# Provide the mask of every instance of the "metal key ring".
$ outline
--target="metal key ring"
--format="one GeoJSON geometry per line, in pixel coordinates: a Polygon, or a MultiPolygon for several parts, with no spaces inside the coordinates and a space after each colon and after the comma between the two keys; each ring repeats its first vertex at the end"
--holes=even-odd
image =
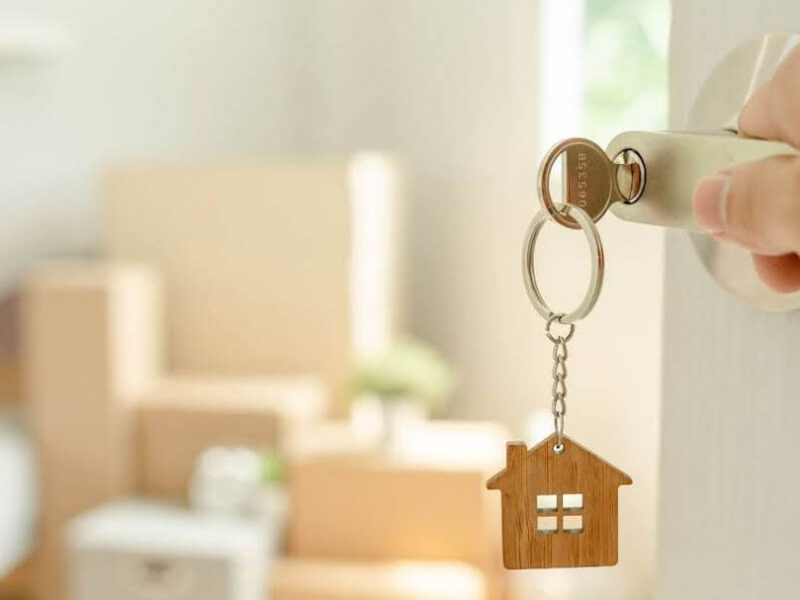
{"type": "MultiPolygon", "coordinates": [[[[593,308],[599,296],[602,287],[604,271],[604,254],[599,233],[592,219],[579,207],[572,205],[563,205],[558,208],[576,221],[585,235],[589,246],[591,261],[590,283],[583,299],[576,309],[558,319],[561,324],[571,324],[585,317],[593,308]]],[[[523,248],[523,276],[527,293],[534,307],[545,319],[549,319],[560,312],[551,309],[542,296],[536,277],[534,263],[536,242],[545,223],[552,219],[552,215],[543,207],[536,214],[528,227],[523,248]]]]}
{"type": "MultiPolygon", "coordinates": [[[[577,221],[568,219],[569,214],[563,210],[563,206],[554,202],[550,192],[549,181],[552,170],[557,160],[570,148],[575,146],[582,147],[587,147],[598,156],[602,157],[610,162],[602,148],[593,141],[583,138],[568,138],[557,143],[548,151],[540,165],[537,177],[538,185],[538,195],[541,204],[549,213],[556,222],[571,229],[578,229],[582,227],[577,221]]],[[[597,187],[598,193],[607,197],[611,190],[612,181],[610,172],[598,167],[591,176],[597,187]]],[[[595,216],[599,219],[605,212],[606,207],[595,216]]],[[[575,207],[580,208],[586,204],[575,207]]]]}

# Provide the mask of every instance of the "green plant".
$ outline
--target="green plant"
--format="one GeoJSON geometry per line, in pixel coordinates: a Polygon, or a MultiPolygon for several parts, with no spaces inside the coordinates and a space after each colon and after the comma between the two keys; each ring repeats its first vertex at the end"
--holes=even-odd
{"type": "Polygon", "coordinates": [[[285,482],[285,465],[283,460],[273,451],[268,451],[264,450],[260,454],[262,469],[262,483],[279,484],[285,482]]]}
{"type": "Polygon", "coordinates": [[[373,394],[386,401],[405,399],[421,403],[433,410],[442,408],[452,391],[454,383],[454,375],[450,366],[439,353],[429,344],[409,336],[402,336],[385,353],[363,362],[358,366],[354,375],[353,385],[355,394],[373,394]]]}

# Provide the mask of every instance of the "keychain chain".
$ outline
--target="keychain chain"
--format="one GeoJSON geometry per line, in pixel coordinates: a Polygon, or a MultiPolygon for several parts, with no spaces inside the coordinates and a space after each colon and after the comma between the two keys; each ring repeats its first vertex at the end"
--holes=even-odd
{"type": "MultiPolygon", "coordinates": [[[[562,144],[555,147],[548,156],[539,174],[539,197],[544,206],[533,218],[528,228],[523,248],[522,265],[526,290],[534,307],[546,321],[545,334],[553,344],[552,393],[551,411],[554,420],[555,454],[562,454],[565,450],[564,424],[566,412],[567,344],[574,335],[576,321],[586,317],[595,305],[601,291],[604,271],[604,254],[601,240],[592,216],[575,204],[548,205],[545,201],[548,191],[550,170],[553,160],[563,151],[562,144]],[[590,282],[582,301],[573,311],[567,313],[552,310],[542,296],[535,270],[536,243],[543,226],[551,219],[565,226],[563,218],[569,218],[584,234],[588,243],[591,261],[590,282]],[[553,323],[568,328],[560,333],[553,333],[553,323]]],[[[584,173],[588,167],[579,162],[576,173],[584,173]]],[[[602,216],[602,210],[595,218],[602,216]]]]}
{"type": "Polygon", "coordinates": [[[553,379],[552,392],[552,402],[551,409],[554,420],[554,427],[557,440],[554,450],[558,455],[564,450],[563,441],[565,415],[567,410],[566,401],[567,391],[566,382],[567,372],[566,361],[568,356],[567,343],[573,336],[575,331],[575,323],[567,324],[569,328],[567,335],[554,335],[551,329],[554,322],[561,324],[560,319],[565,316],[561,314],[553,314],[548,318],[545,330],[546,336],[554,345],[552,354],[554,362],[552,372],[553,379]]]}
{"type": "Polygon", "coordinates": [[[548,154],[539,173],[539,199],[543,206],[533,217],[526,233],[522,256],[522,268],[526,291],[534,308],[545,321],[544,333],[552,345],[552,396],[551,411],[555,431],[529,449],[525,442],[508,442],[506,454],[506,466],[487,482],[487,488],[502,491],[503,564],[510,569],[617,565],[618,508],[617,488],[633,483],[628,476],[565,435],[565,419],[567,411],[568,344],[574,336],[577,321],[586,317],[594,307],[602,288],[605,260],[600,236],[595,224],[615,198],[603,198],[601,192],[611,187],[611,162],[595,144],[574,140],[559,144],[548,154]],[[570,312],[553,310],[543,297],[536,271],[537,241],[545,224],[552,221],[573,229],[580,229],[588,242],[591,266],[589,284],[581,302],[570,312]],[[562,162],[562,173],[567,183],[567,203],[555,204],[549,196],[550,171],[564,150],[568,159],[562,162]],[[559,501],[542,507],[545,496],[559,501]],[[601,160],[594,160],[590,154],[596,150],[601,160]],[[579,510],[579,515],[566,514],[571,510],[579,510]]]}

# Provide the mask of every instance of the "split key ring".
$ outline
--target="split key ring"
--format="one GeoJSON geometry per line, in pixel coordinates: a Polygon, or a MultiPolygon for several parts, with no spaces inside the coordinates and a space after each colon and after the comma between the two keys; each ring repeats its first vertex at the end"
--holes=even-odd
{"type": "Polygon", "coordinates": [[[591,217],[580,207],[569,204],[558,206],[558,212],[567,217],[571,217],[578,225],[585,235],[589,246],[591,262],[590,282],[585,295],[579,306],[569,313],[561,313],[550,308],[543,297],[536,277],[534,260],[537,240],[545,223],[550,220],[555,220],[547,209],[543,208],[538,211],[528,227],[523,248],[523,276],[527,293],[533,306],[542,317],[549,320],[555,316],[561,314],[557,319],[561,324],[572,324],[588,315],[597,301],[602,287],[604,272],[604,253],[599,233],[591,217]]]}

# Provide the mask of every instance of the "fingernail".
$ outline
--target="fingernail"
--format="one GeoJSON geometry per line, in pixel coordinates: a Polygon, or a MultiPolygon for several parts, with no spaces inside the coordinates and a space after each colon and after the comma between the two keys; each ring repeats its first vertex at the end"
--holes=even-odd
{"type": "Polygon", "coordinates": [[[702,179],[695,188],[693,196],[693,212],[695,221],[699,227],[708,233],[713,234],[724,233],[727,227],[726,216],[726,205],[731,183],[731,176],[726,174],[719,174],[702,179]]]}

